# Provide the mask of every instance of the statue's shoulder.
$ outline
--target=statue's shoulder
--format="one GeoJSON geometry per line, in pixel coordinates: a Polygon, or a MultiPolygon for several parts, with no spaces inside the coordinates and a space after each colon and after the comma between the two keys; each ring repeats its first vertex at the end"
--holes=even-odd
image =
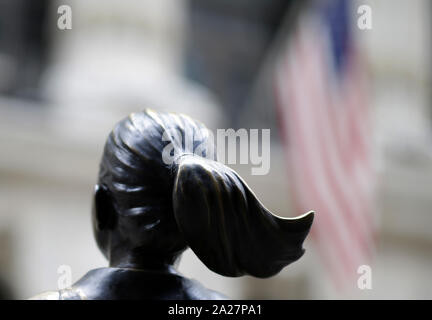
{"type": "Polygon", "coordinates": [[[32,297],[27,300],[60,300],[60,295],[58,291],[47,291],[32,297]]]}
{"type": "Polygon", "coordinates": [[[74,288],[68,288],[70,289],[65,289],[57,291],[48,291],[37,295],[30,298],[29,300],[86,300],[86,297],[81,290],[74,288]]]}
{"type": "Polygon", "coordinates": [[[184,278],[183,282],[185,286],[183,290],[184,290],[184,295],[183,299],[190,300],[228,300],[229,298],[222,294],[216,291],[214,291],[203,286],[201,283],[194,279],[190,279],[184,278]]]}

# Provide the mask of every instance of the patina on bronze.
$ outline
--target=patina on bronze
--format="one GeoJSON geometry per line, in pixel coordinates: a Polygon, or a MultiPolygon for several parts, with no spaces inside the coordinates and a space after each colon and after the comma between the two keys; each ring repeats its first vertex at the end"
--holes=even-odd
{"type": "Polygon", "coordinates": [[[221,275],[233,277],[248,275],[263,278],[275,275],[284,267],[300,258],[304,252],[302,245],[311,227],[314,214],[310,212],[295,218],[285,218],[274,215],[262,205],[250,189],[237,173],[212,157],[206,156],[205,151],[215,147],[204,125],[184,115],[146,110],[131,115],[118,123],[108,137],[100,166],[98,182],[95,188],[92,218],[95,237],[98,246],[109,262],[109,267],[91,270],[69,289],[45,293],[34,298],[39,299],[219,299],[224,298],[221,294],[205,288],[197,282],[186,278],[177,272],[174,266],[185,249],[189,247],[209,269],[221,275]],[[163,137],[164,132],[174,130],[183,134],[193,132],[193,144],[179,143],[163,137]],[[173,144],[173,151],[178,155],[171,165],[163,161],[162,152],[169,142],[173,144]],[[196,156],[197,147],[204,151],[202,156],[196,156]]]}

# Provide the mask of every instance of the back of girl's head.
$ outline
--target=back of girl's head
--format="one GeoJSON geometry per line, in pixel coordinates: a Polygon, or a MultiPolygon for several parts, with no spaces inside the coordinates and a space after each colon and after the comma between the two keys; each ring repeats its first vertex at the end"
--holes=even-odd
{"type": "Polygon", "coordinates": [[[115,195],[117,207],[121,213],[126,213],[132,209],[136,212],[140,210],[146,211],[153,210],[163,211],[172,214],[172,198],[173,176],[173,164],[163,158],[163,151],[168,144],[173,146],[175,155],[169,155],[175,157],[182,154],[194,152],[194,145],[190,146],[186,141],[185,134],[191,132],[196,146],[200,143],[207,143],[205,134],[206,128],[202,125],[186,116],[169,113],[159,113],[149,110],[138,113],[133,113],[116,125],[108,137],[100,167],[99,182],[107,186],[111,193],[115,195]],[[174,136],[174,134],[183,136],[174,136]]]}
{"type": "Polygon", "coordinates": [[[268,277],[278,272],[286,265],[300,258],[304,251],[302,244],[312,224],[313,212],[297,218],[282,218],[274,215],[266,209],[236,172],[216,161],[215,150],[209,131],[200,123],[184,115],[146,110],[139,113],[134,113],[117,124],[108,137],[100,167],[99,184],[108,190],[118,217],[116,228],[120,228],[144,250],[154,254],[168,254],[190,247],[206,266],[217,273],[228,276],[237,276],[248,274],[259,277],[268,277]]]}

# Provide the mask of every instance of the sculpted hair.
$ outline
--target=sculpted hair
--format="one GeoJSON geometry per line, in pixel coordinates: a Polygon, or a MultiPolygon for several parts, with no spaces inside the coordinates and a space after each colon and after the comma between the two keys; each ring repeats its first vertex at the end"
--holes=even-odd
{"type": "Polygon", "coordinates": [[[276,274],[284,267],[300,258],[304,252],[302,245],[310,229],[313,219],[313,212],[308,213],[296,218],[284,218],[276,216],[264,207],[240,176],[233,170],[216,160],[213,142],[206,127],[200,123],[184,115],[146,110],[139,113],[134,113],[117,124],[109,136],[106,143],[100,169],[99,184],[107,188],[114,198],[116,211],[123,215],[150,216],[142,231],[150,234],[149,247],[165,252],[175,252],[185,245],[189,246],[204,264],[214,272],[227,276],[239,276],[247,274],[258,277],[267,277],[276,274]],[[166,224],[178,229],[179,239],[172,242],[164,242],[166,224]],[[167,154],[172,161],[167,163],[167,154]]]}

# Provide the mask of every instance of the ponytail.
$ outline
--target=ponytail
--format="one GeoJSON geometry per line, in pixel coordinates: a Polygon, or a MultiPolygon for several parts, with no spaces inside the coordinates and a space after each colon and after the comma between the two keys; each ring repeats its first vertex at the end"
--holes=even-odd
{"type": "Polygon", "coordinates": [[[295,218],[284,218],[274,215],[263,206],[246,184],[236,172],[219,162],[193,155],[184,155],[175,162],[175,179],[173,191],[173,206],[176,222],[188,245],[207,267],[218,274],[235,277],[248,274],[257,277],[268,277],[276,274],[284,267],[300,258],[304,252],[302,245],[310,229],[314,216],[313,211],[295,218]]]}
{"type": "MultiPolygon", "coordinates": [[[[132,114],[117,124],[109,136],[104,151],[99,173],[98,185],[103,186],[115,201],[115,211],[137,229],[139,227],[142,233],[134,236],[141,249],[167,256],[179,252],[188,245],[208,268],[217,273],[227,276],[239,276],[247,274],[259,277],[267,277],[276,274],[284,267],[300,258],[304,252],[302,244],[310,229],[313,218],[312,212],[296,218],[283,218],[274,215],[265,208],[235,171],[207,156],[205,158],[195,155],[198,147],[202,150],[213,150],[214,146],[204,125],[186,116],[149,110],[132,114]],[[170,144],[174,153],[173,163],[167,164],[163,159],[165,147],[170,144]],[[167,132],[180,132],[178,141],[165,134],[167,132]],[[186,133],[192,133],[193,143],[185,143],[186,133]]],[[[107,209],[100,212],[106,215],[107,209]]]]}

